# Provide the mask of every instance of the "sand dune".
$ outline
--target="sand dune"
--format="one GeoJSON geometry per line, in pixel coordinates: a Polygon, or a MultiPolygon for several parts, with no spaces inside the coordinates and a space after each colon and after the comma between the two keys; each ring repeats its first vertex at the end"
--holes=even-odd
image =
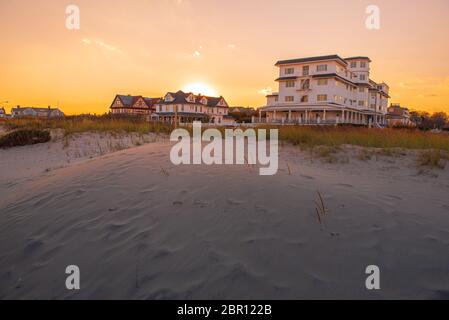
{"type": "Polygon", "coordinates": [[[251,299],[348,298],[365,299],[386,298],[449,298],[449,174],[447,169],[420,173],[410,157],[388,158],[366,161],[351,159],[347,163],[326,164],[292,147],[281,147],[279,174],[263,178],[254,167],[242,166],[173,166],[169,160],[170,144],[161,142],[122,151],[32,175],[27,179],[11,184],[12,175],[2,173],[0,203],[0,299],[217,299],[251,299]],[[376,263],[381,269],[381,290],[372,292],[365,289],[365,267],[376,263]],[[65,267],[72,264],[81,268],[81,290],[76,293],[65,289],[65,267]],[[324,231],[317,220],[314,202],[318,189],[322,193],[327,211],[324,231]]]}

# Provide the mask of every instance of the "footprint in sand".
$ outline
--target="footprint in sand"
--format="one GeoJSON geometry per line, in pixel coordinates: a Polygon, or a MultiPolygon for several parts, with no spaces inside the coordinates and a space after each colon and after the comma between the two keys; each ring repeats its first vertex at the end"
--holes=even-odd
{"type": "Polygon", "coordinates": [[[44,245],[44,242],[38,239],[28,239],[27,242],[25,249],[26,252],[29,253],[33,252],[37,250],[44,245]]]}
{"type": "Polygon", "coordinates": [[[300,175],[300,177],[305,178],[310,180],[314,180],[315,178],[311,176],[305,175],[300,175]]]}
{"type": "Polygon", "coordinates": [[[403,199],[399,196],[393,195],[386,195],[386,197],[392,199],[397,200],[401,200],[403,199]]]}
{"type": "Polygon", "coordinates": [[[229,204],[234,205],[241,205],[247,203],[244,201],[238,200],[230,198],[227,200],[229,204]]]}
{"type": "Polygon", "coordinates": [[[354,186],[350,184],[340,183],[336,185],[338,186],[350,188],[353,188],[354,186]]]}
{"type": "Polygon", "coordinates": [[[198,206],[202,208],[207,207],[209,203],[207,201],[203,200],[195,200],[194,203],[194,205],[198,206]]]}
{"type": "Polygon", "coordinates": [[[255,210],[258,212],[268,212],[268,210],[265,206],[259,205],[255,205],[255,210]]]}
{"type": "Polygon", "coordinates": [[[181,201],[174,201],[173,204],[173,206],[182,206],[183,204],[183,202],[181,201]]]}

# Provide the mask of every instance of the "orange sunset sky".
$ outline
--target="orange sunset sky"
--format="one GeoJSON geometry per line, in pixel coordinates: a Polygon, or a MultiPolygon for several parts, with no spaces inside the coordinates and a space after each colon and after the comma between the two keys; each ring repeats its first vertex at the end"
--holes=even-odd
{"type": "Polygon", "coordinates": [[[449,1],[445,0],[317,0],[313,1],[291,0],[125,0],[0,0],[0,68],[0,106],[5,106],[8,112],[12,106],[39,106],[58,105],[66,114],[107,112],[116,93],[142,95],[153,97],[163,96],[166,92],[185,88],[192,83],[203,83],[225,97],[230,105],[261,107],[265,102],[264,94],[270,87],[276,92],[277,69],[273,66],[277,60],[319,55],[338,54],[343,57],[363,55],[372,58],[372,80],[387,82],[391,88],[391,102],[398,102],[413,109],[449,112],[449,1]],[[71,31],[65,27],[65,7],[70,4],[79,5],[81,12],[81,30],[71,31]],[[365,28],[366,7],[371,4],[377,4],[381,10],[381,30],[371,31],[365,28]]]}

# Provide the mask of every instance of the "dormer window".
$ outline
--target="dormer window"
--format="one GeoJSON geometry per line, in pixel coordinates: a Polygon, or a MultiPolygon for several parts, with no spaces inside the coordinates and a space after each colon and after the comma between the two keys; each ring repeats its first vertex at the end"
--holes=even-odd
{"type": "Polygon", "coordinates": [[[207,105],[207,99],[206,98],[202,98],[201,102],[203,105],[207,105]]]}
{"type": "Polygon", "coordinates": [[[190,102],[195,102],[195,99],[193,95],[189,95],[188,99],[186,99],[190,102]]]}
{"type": "Polygon", "coordinates": [[[167,94],[165,98],[165,102],[170,102],[174,100],[172,96],[169,94],[167,94]]]}

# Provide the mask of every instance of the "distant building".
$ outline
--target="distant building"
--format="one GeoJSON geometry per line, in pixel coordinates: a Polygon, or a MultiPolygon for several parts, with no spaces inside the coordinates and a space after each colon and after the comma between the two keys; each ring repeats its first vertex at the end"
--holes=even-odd
{"type": "Polygon", "coordinates": [[[234,118],[229,115],[229,107],[226,101],[222,96],[218,97],[210,97],[202,95],[196,95],[192,93],[184,93],[183,91],[176,92],[168,92],[162,100],[156,104],[156,111],[154,116],[160,121],[174,123],[177,116],[177,121],[181,123],[189,123],[195,121],[199,121],[216,124],[231,125],[235,123],[234,118]]]}
{"type": "Polygon", "coordinates": [[[386,116],[387,120],[389,126],[410,126],[414,125],[412,121],[410,119],[410,113],[408,108],[402,107],[398,104],[391,104],[389,108],[388,107],[388,112],[386,116]]]}
{"type": "Polygon", "coordinates": [[[18,106],[17,107],[12,109],[11,112],[11,116],[14,118],[26,117],[45,118],[60,118],[65,116],[64,113],[57,108],[51,108],[50,106],[47,108],[22,107],[18,106]]]}
{"type": "Polygon", "coordinates": [[[7,116],[5,109],[2,107],[0,109],[0,118],[6,118],[7,116]]]}
{"type": "Polygon", "coordinates": [[[389,96],[389,86],[384,83],[377,83],[370,79],[371,67],[371,60],[367,57],[360,57],[342,58],[336,54],[326,56],[310,57],[288,60],[277,61],[276,65],[279,69],[279,76],[276,80],[279,84],[279,92],[267,96],[267,105],[259,109],[261,113],[258,122],[302,124],[338,124],[343,123],[366,125],[375,124],[382,125],[386,124],[386,118],[389,96]],[[266,114],[266,119],[262,120],[262,112],[266,114]]]}
{"type": "Polygon", "coordinates": [[[254,118],[258,116],[258,110],[257,112],[254,108],[248,107],[230,107],[229,110],[229,114],[233,116],[235,119],[237,123],[250,123],[254,122],[254,118]]]}
{"type": "Polygon", "coordinates": [[[118,115],[136,115],[149,116],[155,112],[155,104],[161,100],[160,98],[149,98],[141,96],[121,95],[117,95],[114,100],[110,107],[111,111],[111,114],[118,115]]]}
{"type": "Polygon", "coordinates": [[[250,107],[245,107],[238,106],[234,107],[229,107],[229,113],[251,113],[256,111],[255,109],[250,107]]]}

